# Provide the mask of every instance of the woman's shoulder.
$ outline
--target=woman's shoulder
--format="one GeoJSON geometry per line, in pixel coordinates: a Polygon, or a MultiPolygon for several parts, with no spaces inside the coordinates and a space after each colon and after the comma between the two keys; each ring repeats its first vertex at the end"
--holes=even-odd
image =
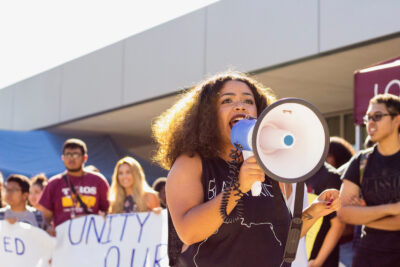
{"type": "Polygon", "coordinates": [[[201,183],[202,167],[202,157],[198,154],[192,154],[194,155],[186,154],[181,154],[175,161],[170,170],[168,175],[166,184],[167,188],[174,188],[180,191],[182,187],[188,187],[197,186],[201,183]]]}
{"type": "Polygon", "coordinates": [[[200,170],[201,172],[202,164],[202,160],[201,156],[197,153],[192,154],[184,153],[177,157],[177,158],[172,166],[171,171],[175,169],[185,169],[193,171],[194,170],[200,170]]]}

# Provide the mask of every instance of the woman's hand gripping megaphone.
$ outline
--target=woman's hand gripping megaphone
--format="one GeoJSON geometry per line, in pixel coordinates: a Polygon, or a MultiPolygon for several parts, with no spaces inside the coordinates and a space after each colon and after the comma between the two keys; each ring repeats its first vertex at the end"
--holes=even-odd
{"type": "Polygon", "coordinates": [[[261,184],[265,179],[265,173],[258,164],[253,154],[248,157],[244,156],[244,161],[240,169],[239,174],[239,184],[240,184],[239,188],[243,193],[247,193],[248,191],[252,190],[252,196],[256,196],[260,195],[262,187],[261,184]]]}
{"type": "Polygon", "coordinates": [[[265,179],[265,174],[259,165],[258,165],[251,148],[251,142],[252,134],[256,119],[248,117],[240,121],[232,128],[231,135],[231,141],[235,146],[239,145],[240,148],[243,155],[244,162],[240,170],[239,177],[240,190],[246,194],[251,188],[252,196],[259,196],[262,190],[262,186],[261,184],[265,179]],[[246,183],[245,184],[242,189],[242,183],[246,183]],[[243,166],[249,164],[249,166],[243,166]]]}

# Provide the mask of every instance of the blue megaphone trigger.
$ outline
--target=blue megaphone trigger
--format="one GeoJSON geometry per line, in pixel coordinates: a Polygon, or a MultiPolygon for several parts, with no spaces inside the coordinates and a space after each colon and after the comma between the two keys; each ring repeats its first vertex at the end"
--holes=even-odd
{"type": "Polygon", "coordinates": [[[231,134],[231,141],[233,145],[237,148],[238,148],[239,146],[240,150],[252,151],[252,131],[257,121],[254,117],[249,119],[243,119],[239,121],[232,127],[231,134]]]}

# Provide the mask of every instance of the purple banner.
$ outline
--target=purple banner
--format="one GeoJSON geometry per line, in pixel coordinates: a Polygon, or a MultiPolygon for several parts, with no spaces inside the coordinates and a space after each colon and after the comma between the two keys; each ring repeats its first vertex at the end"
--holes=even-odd
{"type": "Polygon", "coordinates": [[[363,124],[362,118],[366,113],[370,99],[377,94],[388,93],[400,96],[400,57],[359,70],[355,73],[354,78],[354,117],[355,123],[359,125],[363,124]]]}

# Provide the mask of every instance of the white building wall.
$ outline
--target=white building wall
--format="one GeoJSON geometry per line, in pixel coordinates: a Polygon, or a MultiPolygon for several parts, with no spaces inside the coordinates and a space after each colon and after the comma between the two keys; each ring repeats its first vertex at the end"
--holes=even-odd
{"type": "Polygon", "coordinates": [[[0,91],[0,129],[14,129],[13,123],[14,115],[13,113],[14,109],[14,92],[16,88],[16,85],[12,85],[5,89],[1,90],[0,91]]]}
{"type": "Polygon", "coordinates": [[[62,66],[61,97],[60,121],[65,121],[81,117],[116,107],[121,105],[122,93],[122,82],[123,50],[123,43],[120,42],[90,54],[67,63],[62,66]]]}
{"type": "Polygon", "coordinates": [[[317,0],[299,1],[252,1],[232,0],[219,2],[208,9],[207,24],[207,50],[206,64],[208,73],[225,70],[230,65],[242,71],[249,71],[258,69],[316,54],[318,53],[318,9],[317,0]]]}
{"type": "Polygon", "coordinates": [[[60,120],[60,104],[61,68],[55,68],[26,80],[16,85],[14,89],[13,113],[13,129],[33,129],[40,125],[48,125],[60,120]]]}
{"type": "Polygon", "coordinates": [[[205,32],[206,10],[202,9],[160,26],[132,37],[125,41],[124,95],[123,104],[127,104],[147,99],[177,91],[186,87],[201,79],[204,73],[205,37],[205,32]]]}
{"type": "Polygon", "coordinates": [[[400,31],[400,1],[396,0],[384,0],[380,1],[368,0],[337,0],[333,1],[329,0],[320,0],[320,52],[323,52],[354,44],[398,32],[400,31]]]}
{"type": "Polygon", "coordinates": [[[205,76],[231,67],[243,71],[252,71],[299,59],[398,32],[400,31],[400,21],[398,17],[400,10],[400,0],[358,0],[348,1],[342,0],[274,1],[256,0],[221,0],[215,4],[191,13],[70,62],[4,89],[0,91],[0,129],[26,130],[40,128],[87,116],[137,102],[171,93],[194,84],[205,76]]]}

